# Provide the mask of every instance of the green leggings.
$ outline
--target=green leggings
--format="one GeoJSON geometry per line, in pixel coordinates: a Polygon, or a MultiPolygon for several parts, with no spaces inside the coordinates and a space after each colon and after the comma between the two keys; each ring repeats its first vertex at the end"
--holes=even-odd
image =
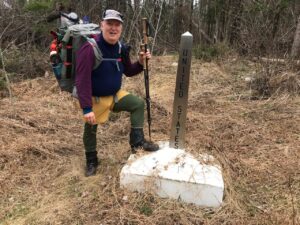
{"type": "MultiPolygon", "coordinates": [[[[128,94],[121,99],[116,103],[115,104],[113,108],[113,112],[118,112],[125,111],[130,112],[130,116],[131,126],[133,128],[142,128],[144,123],[144,101],[140,98],[131,94],[128,94]]],[[[86,153],[87,152],[92,152],[96,151],[97,142],[96,141],[97,128],[98,124],[92,125],[85,123],[84,127],[83,140],[84,145],[86,153]]]]}

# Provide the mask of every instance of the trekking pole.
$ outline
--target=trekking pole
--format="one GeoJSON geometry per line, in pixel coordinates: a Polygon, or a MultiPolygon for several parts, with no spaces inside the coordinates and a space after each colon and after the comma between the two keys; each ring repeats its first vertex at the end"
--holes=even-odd
{"type": "MultiPolygon", "coordinates": [[[[147,115],[148,127],[150,142],[151,140],[151,119],[150,104],[150,100],[149,81],[148,64],[148,60],[146,57],[144,60],[143,70],[144,72],[145,90],[146,95],[145,99],[146,101],[147,115]]],[[[147,18],[143,18],[143,44],[141,44],[141,50],[145,52],[143,53],[146,53],[148,48],[148,23],[147,18]]]]}

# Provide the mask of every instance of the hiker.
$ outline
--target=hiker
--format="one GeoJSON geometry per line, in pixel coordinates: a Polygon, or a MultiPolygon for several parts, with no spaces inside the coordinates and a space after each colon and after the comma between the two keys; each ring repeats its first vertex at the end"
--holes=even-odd
{"type": "Polygon", "coordinates": [[[98,164],[96,145],[96,134],[98,125],[107,121],[110,111],[117,112],[126,111],[130,113],[131,130],[129,137],[129,143],[134,154],[137,149],[142,149],[146,151],[154,151],[158,150],[159,146],[153,142],[145,140],[143,131],[144,119],[144,101],[138,97],[121,89],[122,73],[129,77],[139,74],[143,69],[143,62],[145,58],[150,59],[151,55],[149,51],[145,54],[140,51],[138,60],[134,63],[131,62],[129,55],[129,48],[119,41],[123,27],[123,16],[117,11],[109,9],[104,12],[100,23],[101,33],[95,37],[96,42],[103,55],[103,60],[101,64],[93,70],[93,66],[95,59],[93,49],[89,43],[84,44],[78,52],[76,60],[76,73],[75,84],[81,109],[82,109],[85,122],[83,136],[83,142],[85,150],[86,160],[86,176],[95,175],[98,164]]]}

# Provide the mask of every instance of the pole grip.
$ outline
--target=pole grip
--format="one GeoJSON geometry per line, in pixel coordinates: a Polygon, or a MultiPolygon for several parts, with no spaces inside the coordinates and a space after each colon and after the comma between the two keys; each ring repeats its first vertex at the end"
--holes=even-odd
{"type": "Polygon", "coordinates": [[[144,53],[145,47],[145,46],[142,42],[140,45],[140,51],[143,51],[144,53]]]}
{"type": "Polygon", "coordinates": [[[148,43],[148,22],[147,18],[143,18],[142,21],[143,21],[142,25],[143,23],[143,41],[146,46],[148,43]]]}
{"type": "MultiPolygon", "coordinates": [[[[142,43],[141,45],[140,43],[140,50],[141,52],[145,52],[146,53],[147,52],[146,45],[142,43]]],[[[143,66],[145,70],[145,68],[148,69],[147,67],[148,67],[147,59],[145,57],[143,61],[144,61],[144,65],[143,66]]]]}

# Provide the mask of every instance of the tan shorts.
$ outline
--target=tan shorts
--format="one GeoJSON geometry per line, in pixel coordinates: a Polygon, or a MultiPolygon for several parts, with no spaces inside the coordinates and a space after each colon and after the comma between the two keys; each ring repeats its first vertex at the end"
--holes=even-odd
{"type": "Polygon", "coordinates": [[[98,124],[104,123],[108,120],[110,112],[111,112],[116,102],[121,99],[125,96],[129,94],[128,92],[123,90],[119,90],[116,94],[115,96],[110,96],[96,97],[92,97],[92,107],[94,114],[95,112],[96,122],[98,124]]]}

